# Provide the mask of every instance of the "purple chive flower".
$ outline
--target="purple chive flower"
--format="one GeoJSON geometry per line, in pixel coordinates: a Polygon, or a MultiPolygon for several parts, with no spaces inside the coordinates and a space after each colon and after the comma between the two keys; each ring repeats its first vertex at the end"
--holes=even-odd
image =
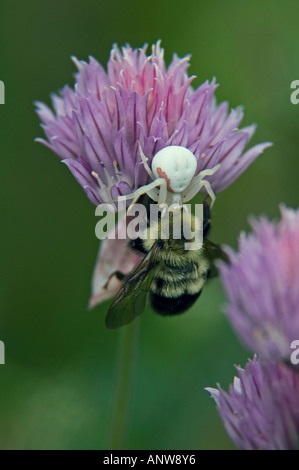
{"type": "MultiPolygon", "coordinates": [[[[243,114],[241,106],[229,112],[227,102],[216,105],[214,95],[217,86],[214,79],[211,83],[207,81],[195,90],[190,86],[195,76],[188,77],[189,56],[181,59],[175,55],[170,65],[166,68],[160,41],[152,47],[152,55],[146,56],[146,47],[134,50],[127,46],[119,50],[117,46],[113,46],[106,70],[91,56],[88,63],[73,58],[78,71],[75,75],[75,89],[65,86],[59,95],[52,94],[53,111],[43,103],[37,102],[37,110],[47,139],[37,139],[56,153],[68,167],[91,201],[97,205],[123,195],[130,194],[140,187],[150,183],[150,177],[144,167],[140,154],[140,145],[150,165],[154,155],[165,146],[176,145],[185,147],[192,151],[198,161],[196,174],[205,169],[211,169],[221,162],[221,167],[214,175],[206,177],[216,194],[230,185],[270,143],[259,144],[243,153],[245,146],[255,130],[255,125],[238,130],[243,114]]],[[[98,269],[99,264],[103,265],[109,249],[114,247],[113,242],[107,240],[102,249],[94,275],[92,305],[107,295],[102,289],[98,269]]],[[[123,258],[127,254],[129,267],[135,255],[128,253],[124,240],[119,240],[119,259],[115,258],[110,269],[119,269],[124,265],[123,258]]]]}
{"type": "Polygon", "coordinates": [[[208,178],[216,194],[230,185],[270,143],[260,144],[241,154],[255,129],[254,125],[238,130],[243,114],[241,106],[228,113],[228,103],[215,104],[214,92],[217,86],[214,79],[210,84],[207,80],[196,91],[190,86],[194,76],[188,77],[189,56],[182,59],[175,56],[167,69],[163,57],[163,50],[158,42],[152,48],[152,55],[146,56],[146,47],[132,50],[128,45],[120,51],[115,45],[112,49],[106,72],[92,56],[87,63],[73,58],[78,71],[75,75],[76,82],[74,90],[65,85],[60,96],[52,95],[53,112],[43,103],[37,103],[37,109],[47,140],[38,139],[61,157],[93,203],[97,205],[120,195],[128,194],[149,182],[149,176],[142,163],[138,146],[139,141],[150,166],[153,155],[166,146],[173,145],[184,146],[193,152],[198,162],[197,173],[206,168],[212,168],[221,163],[221,169],[208,178]],[[92,171],[98,175],[98,180],[92,175],[92,171]]]}
{"type": "Polygon", "coordinates": [[[227,432],[237,447],[243,450],[292,450],[299,449],[299,374],[283,364],[276,364],[264,363],[255,358],[247,363],[245,370],[237,366],[239,377],[235,377],[234,382],[229,388],[228,393],[221,389],[207,388],[216,402],[220,414],[227,432]]]}
{"type": "Polygon", "coordinates": [[[248,348],[270,361],[276,361],[283,360],[289,362],[292,351],[291,346],[292,342],[299,339],[299,211],[281,207],[282,219],[277,225],[262,217],[259,221],[250,221],[254,232],[249,235],[242,234],[239,241],[239,253],[228,250],[231,265],[220,265],[220,271],[221,278],[229,301],[226,311],[231,322],[237,333],[248,348]]]}

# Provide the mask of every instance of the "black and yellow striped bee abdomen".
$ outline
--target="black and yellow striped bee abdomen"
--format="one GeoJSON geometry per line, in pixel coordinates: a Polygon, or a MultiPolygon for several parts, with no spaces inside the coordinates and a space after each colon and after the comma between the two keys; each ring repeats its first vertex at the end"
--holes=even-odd
{"type": "MultiPolygon", "coordinates": [[[[204,255],[204,250],[203,246],[195,250],[185,250],[186,239],[182,236],[179,240],[172,237],[172,232],[168,238],[163,238],[163,229],[161,226],[161,220],[157,220],[155,223],[150,225],[147,230],[147,235],[145,239],[139,239],[134,242],[134,247],[145,253],[149,253],[158,240],[160,248],[155,257],[154,272],[153,278],[149,290],[149,298],[151,306],[156,312],[162,315],[172,315],[182,313],[191,307],[199,296],[203,287],[207,280],[210,264],[204,255]]],[[[194,216],[188,214],[192,228],[195,229],[197,222],[194,216]]],[[[209,227],[204,232],[203,237],[204,239],[209,227]]],[[[172,220],[170,217],[170,227],[172,230],[172,220]]]]}
{"type": "Polygon", "coordinates": [[[199,296],[206,281],[209,267],[207,262],[199,256],[198,260],[182,262],[179,258],[179,266],[172,253],[169,260],[163,260],[159,262],[159,256],[157,256],[157,265],[154,277],[150,289],[150,304],[155,311],[163,315],[171,315],[181,313],[190,308],[199,296]]]}

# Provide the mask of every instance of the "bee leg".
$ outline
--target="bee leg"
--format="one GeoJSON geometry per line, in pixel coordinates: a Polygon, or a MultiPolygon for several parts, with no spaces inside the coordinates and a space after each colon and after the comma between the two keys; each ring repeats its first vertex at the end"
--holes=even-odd
{"type": "Polygon", "coordinates": [[[125,274],[120,271],[114,271],[114,272],[110,274],[108,278],[106,284],[105,282],[104,288],[107,289],[109,284],[110,280],[115,276],[118,280],[123,281],[125,274]]]}
{"type": "Polygon", "coordinates": [[[129,247],[135,251],[142,254],[146,254],[149,252],[144,249],[143,242],[141,238],[137,238],[129,241],[129,247]]]}
{"type": "Polygon", "coordinates": [[[210,207],[207,201],[204,201],[203,204],[203,237],[206,238],[211,228],[211,218],[210,207]]]}

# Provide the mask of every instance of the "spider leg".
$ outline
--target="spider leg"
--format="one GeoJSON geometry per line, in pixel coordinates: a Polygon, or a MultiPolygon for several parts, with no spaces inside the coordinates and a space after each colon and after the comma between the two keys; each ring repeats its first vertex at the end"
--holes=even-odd
{"type": "Polygon", "coordinates": [[[199,191],[201,187],[201,178],[198,178],[199,174],[198,176],[194,178],[189,186],[186,191],[186,192],[183,193],[183,198],[182,196],[183,202],[187,202],[191,200],[199,191]]]}
{"type": "Polygon", "coordinates": [[[201,180],[200,186],[203,187],[201,186],[205,187],[205,188],[211,199],[211,206],[209,207],[212,207],[215,201],[216,197],[214,192],[211,187],[210,183],[206,180],[201,180]]]}
{"type": "Polygon", "coordinates": [[[212,175],[220,169],[221,165],[222,164],[219,164],[217,165],[211,169],[207,169],[200,172],[198,176],[201,176],[201,180],[202,179],[206,176],[210,176],[212,175]]]}
{"type": "Polygon", "coordinates": [[[147,185],[143,186],[135,191],[135,192],[129,195],[122,196],[121,195],[120,200],[130,199],[134,199],[128,209],[128,212],[136,202],[141,195],[144,194],[149,194],[150,197],[154,194],[155,198],[159,200],[160,200],[161,192],[162,192],[162,196],[166,199],[167,189],[166,184],[166,180],[162,178],[158,178],[151,183],[147,185]],[[154,188],[158,188],[156,187],[160,187],[159,197],[153,192],[154,188]],[[165,188],[165,196],[161,190],[164,186],[165,188]]]}
{"type": "MultiPolygon", "coordinates": [[[[200,190],[202,186],[207,186],[204,184],[202,184],[202,181],[206,181],[204,179],[205,176],[209,176],[213,175],[216,171],[218,171],[221,166],[221,164],[217,164],[214,168],[201,171],[196,177],[194,177],[191,183],[184,194],[183,195],[183,202],[186,202],[192,199],[200,190]]],[[[210,184],[209,185],[210,190],[213,194],[213,199],[211,195],[207,190],[208,193],[211,197],[214,202],[215,198],[215,195],[212,190],[210,184]]]]}
{"type": "Polygon", "coordinates": [[[160,189],[158,199],[158,205],[160,206],[162,204],[166,203],[167,197],[167,183],[165,179],[163,178],[158,178],[160,179],[155,180],[161,182],[159,183],[160,189]]]}
{"type": "MultiPolygon", "coordinates": [[[[147,191],[141,194],[141,195],[146,194],[150,197],[149,198],[156,202],[158,201],[158,191],[155,187],[154,189],[147,190],[147,191]]],[[[127,210],[127,214],[130,215],[129,213],[140,197],[140,195],[138,195],[132,202],[128,208],[127,210]]],[[[143,204],[142,202],[141,200],[141,204],[143,204]]],[[[146,208],[146,205],[145,206],[146,208]]]]}
{"type": "Polygon", "coordinates": [[[155,187],[154,189],[148,191],[147,194],[150,198],[156,202],[158,201],[159,192],[158,191],[155,187]]]}

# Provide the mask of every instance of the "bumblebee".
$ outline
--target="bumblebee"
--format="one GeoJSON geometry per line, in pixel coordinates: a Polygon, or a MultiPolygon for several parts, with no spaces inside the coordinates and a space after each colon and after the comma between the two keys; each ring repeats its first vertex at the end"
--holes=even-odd
{"type": "MultiPolygon", "coordinates": [[[[193,233],[202,229],[203,238],[198,249],[185,249],[186,239],[183,232],[182,223],[180,225],[180,237],[174,237],[174,232],[177,228],[178,218],[170,211],[169,216],[169,230],[167,238],[163,232],[162,218],[160,217],[146,228],[146,237],[139,238],[130,241],[131,248],[144,255],[143,259],[130,273],[125,275],[119,271],[114,272],[110,277],[115,276],[122,281],[122,285],[112,302],[107,314],[105,322],[108,329],[115,329],[132,321],[144,311],[148,292],[151,308],[160,315],[167,316],[179,314],[189,309],[199,297],[207,280],[218,274],[214,264],[215,260],[220,259],[227,261],[227,256],[219,246],[206,239],[211,227],[210,218],[210,208],[207,202],[204,202],[204,214],[202,228],[196,217],[188,212],[187,216],[193,233]]],[[[181,210],[178,220],[182,222],[184,214],[181,210]]]]}

